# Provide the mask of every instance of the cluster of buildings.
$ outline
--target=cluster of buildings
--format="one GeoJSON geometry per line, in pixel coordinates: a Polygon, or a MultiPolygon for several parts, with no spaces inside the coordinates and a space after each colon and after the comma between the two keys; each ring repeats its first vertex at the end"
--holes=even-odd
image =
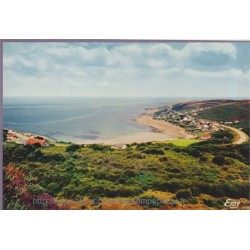
{"type": "Polygon", "coordinates": [[[156,113],[155,118],[154,116],[155,119],[164,120],[177,125],[186,129],[186,131],[191,132],[189,133],[195,134],[198,132],[207,132],[205,133],[201,133],[200,139],[210,139],[211,137],[210,133],[218,131],[220,129],[218,123],[214,121],[210,121],[205,119],[198,118],[197,115],[198,112],[204,110],[204,108],[192,110],[192,111],[182,113],[173,109],[172,106],[168,106],[168,107],[161,111],[156,113]]]}
{"type": "Polygon", "coordinates": [[[239,122],[240,121],[236,120],[233,122],[228,122],[220,121],[220,124],[230,125],[234,124],[238,124],[239,122]]]}
{"type": "Polygon", "coordinates": [[[12,130],[7,129],[3,129],[3,131],[5,138],[7,142],[14,142],[20,144],[29,145],[40,144],[40,146],[44,146],[49,144],[48,143],[43,137],[29,134],[25,134],[12,130]]]}

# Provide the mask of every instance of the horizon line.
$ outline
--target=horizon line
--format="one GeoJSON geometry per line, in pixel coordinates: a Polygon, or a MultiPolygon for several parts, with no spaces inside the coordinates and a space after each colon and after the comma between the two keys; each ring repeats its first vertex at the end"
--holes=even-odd
{"type": "Polygon", "coordinates": [[[223,98],[224,99],[233,99],[237,98],[246,99],[250,99],[249,96],[239,96],[235,97],[223,96],[214,97],[216,96],[36,96],[38,95],[30,96],[4,96],[3,94],[3,98],[26,98],[37,97],[41,98],[45,97],[58,98],[56,97],[70,98],[74,97],[85,98],[200,98],[219,99],[223,98]]]}

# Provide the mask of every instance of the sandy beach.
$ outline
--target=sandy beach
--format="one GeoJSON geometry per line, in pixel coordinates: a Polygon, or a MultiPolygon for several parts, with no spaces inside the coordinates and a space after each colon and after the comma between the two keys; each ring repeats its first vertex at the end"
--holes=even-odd
{"type": "Polygon", "coordinates": [[[133,120],[136,122],[136,123],[150,127],[153,130],[150,132],[142,132],[134,134],[124,135],[112,138],[105,139],[87,140],[82,140],[77,143],[88,144],[98,143],[110,145],[115,145],[119,143],[123,144],[138,143],[154,141],[163,141],[168,140],[185,139],[192,138],[192,136],[186,132],[183,128],[179,127],[164,121],[156,120],[153,117],[154,113],[160,109],[150,109],[133,120]]]}

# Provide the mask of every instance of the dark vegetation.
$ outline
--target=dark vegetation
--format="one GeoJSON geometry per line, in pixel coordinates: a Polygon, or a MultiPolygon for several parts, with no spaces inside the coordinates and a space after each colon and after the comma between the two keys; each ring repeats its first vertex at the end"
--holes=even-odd
{"type": "Polygon", "coordinates": [[[151,143],[131,144],[124,150],[116,150],[109,146],[104,146],[96,144],[87,146],[71,144],[59,146],[38,147],[5,142],[3,155],[4,161],[4,203],[5,209],[58,209],[69,208],[65,206],[58,206],[54,200],[59,199],[74,200],[84,196],[91,198],[97,198],[108,197],[112,198],[123,197],[138,197],[150,199],[156,199],[157,202],[145,206],[149,208],[160,208],[162,204],[154,197],[143,195],[145,191],[152,190],[173,193],[177,199],[184,198],[191,204],[195,204],[199,201],[209,207],[219,208],[224,197],[249,199],[249,142],[240,145],[224,144],[229,134],[223,134],[217,133],[214,138],[214,144],[208,141],[194,144],[187,147],[179,147],[172,144],[160,143],[155,144],[151,143]],[[36,204],[32,201],[34,197],[42,200],[46,199],[51,201],[45,204],[36,204]],[[211,196],[211,198],[199,198],[203,194],[211,196]]]}

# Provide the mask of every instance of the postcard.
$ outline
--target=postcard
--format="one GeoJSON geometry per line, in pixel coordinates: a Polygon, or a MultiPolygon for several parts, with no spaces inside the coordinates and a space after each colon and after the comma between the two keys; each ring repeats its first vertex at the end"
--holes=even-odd
{"type": "Polygon", "coordinates": [[[201,41],[127,40],[55,40],[28,40],[24,41],[12,40],[2,40],[3,112],[2,132],[3,136],[3,208],[7,210],[236,210],[249,210],[249,180],[250,164],[249,160],[250,112],[250,42],[237,41],[201,41]]]}

